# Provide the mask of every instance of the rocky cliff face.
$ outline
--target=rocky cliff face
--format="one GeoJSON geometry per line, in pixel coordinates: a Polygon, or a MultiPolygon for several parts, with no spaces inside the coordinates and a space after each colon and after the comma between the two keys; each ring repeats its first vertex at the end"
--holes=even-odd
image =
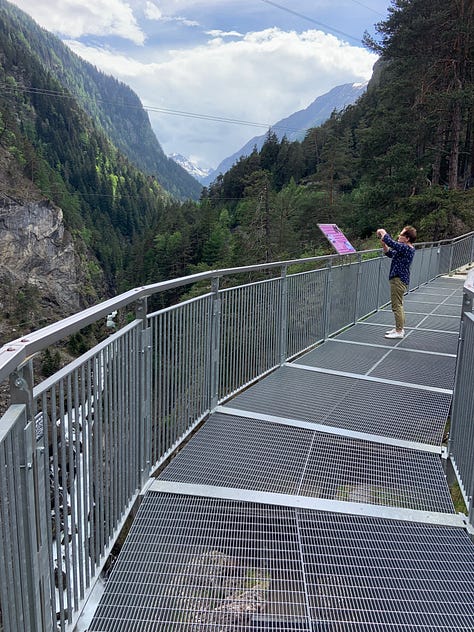
{"type": "MultiPolygon", "coordinates": [[[[23,316],[28,329],[28,313],[20,314],[19,308],[25,310],[34,318],[48,319],[48,312],[56,318],[73,313],[81,308],[84,275],[81,271],[80,261],[70,234],[65,230],[62,211],[48,202],[20,202],[4,196],[0,203],[0,306],[4,318],[9,319],[14,311],[19,317],[23,316]]],[[[2,336],[8,335],[4,321],[2,336]]],[[[41,327],[45,322],[36,324],[41,327]]],[[[11,338],[16,336],[13,330],[11,338]]]]}

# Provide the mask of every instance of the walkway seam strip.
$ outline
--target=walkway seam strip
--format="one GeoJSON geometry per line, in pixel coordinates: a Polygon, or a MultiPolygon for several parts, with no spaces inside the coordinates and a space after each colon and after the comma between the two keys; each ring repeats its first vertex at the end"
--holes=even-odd
{"type": "MultiPolygon", "coordinates": [[[[458,354],[453,354],[440,352],[430,351],[418,349],[413,349],[383,344],[374,343],[370,343],[358,341],[346,340],[335,338],[330,337],[324,342],[329,341],[338,343],[342,344],[357,345],[394,350],[403,352],[408,353],[417,353],[431,355],[435,356],[450,357],[456,358],[458,354]]],[[[307,349],[304,353],[308,353],[307,349]]],[[[313,350],[312,348],[309,350],[313,350]]]]}
{"type": "Polygon", "coordinates": [[[284,367],[289,367],[293,369],[301,369],[319,373],[334,375],[352,378],[359,380],[374,382],[397,386],[407,387],[420,390],[451,395],[453,394],[453,390],[405,382],[375,377],[369,375],[359,374],[317,367],[296,363],[284,363],[284,367]]]}
{"type": "Polygon", "coordinates": [[[451,514],[376,505],[331,499],[324,499],[242,489],[168,481],[160,479],[155,481],[148,487],[148,492],[185,495],[253,503],[313,510],[334,513],[371,517],[381,519],[398,520],[466,529],[465,517],[463,514],[451,514]]]}
{"type": "Polygon", "coordinates": [[[283,425],[312,430],[329,434],[385,445],[390,445],[420,451],[442,455],[442,447],[434,445],[404,440],[378,435],[348,430],[340,427],[330,426],[313,422],[293,419],[260,413],[233,408],[229,406],[217,406],[213,412],[220,413],[275,423],[283,425]]]}

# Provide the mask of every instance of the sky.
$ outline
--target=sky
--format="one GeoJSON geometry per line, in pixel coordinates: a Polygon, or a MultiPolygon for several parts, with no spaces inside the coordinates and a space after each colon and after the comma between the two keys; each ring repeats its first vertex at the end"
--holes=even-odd
{"type": "Polygon", "coordinates": [[[361,42],[365,30],[375,35],[375,24],[386,18],[391,0],[129,0],[10,0],[43,27],[56,35],[78,55],[104,72],[127,84],[136,92],[148,114],[155,133],[166,154],[180,153],[203,168],[216,168],[222,160],[237,151],[253,137],[264,134],[272,124],[309,105],[318,97],[338,85],[369,81],[377,55],[364,48],[361,42]]]}

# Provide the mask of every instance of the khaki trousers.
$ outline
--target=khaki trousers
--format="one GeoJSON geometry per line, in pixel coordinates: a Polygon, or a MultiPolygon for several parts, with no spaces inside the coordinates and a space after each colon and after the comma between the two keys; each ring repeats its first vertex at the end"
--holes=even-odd
{"type": "Polygon", "coordinates": [[[389,280],[391,293],[391,306],[395,319],[395,328],[398,332],[404,329],[405,321],[405,315],[403,305],[404,295],[407,290],[407,286],[401,281],[399,277],[394,277],[389,280]]]}

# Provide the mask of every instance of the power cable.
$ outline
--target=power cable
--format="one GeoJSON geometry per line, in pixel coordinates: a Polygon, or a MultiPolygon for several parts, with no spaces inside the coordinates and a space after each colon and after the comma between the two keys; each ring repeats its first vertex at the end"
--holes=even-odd
{"type": "Polygon", "coordinates": [[[353,40],[360,44],[362,40],[360,37],[356,37],[334,28],[310,17],[295,11],[270,0],[260,0],[263,2],[270,5],[294,15],[303,19],[327,29],[332,32],[353,40]]]}
{"type": "Polygon", "coordinates": [[[377,10],[364,4],[358,0],[350,0],[353,2],[366,9],[383,17],[384,17],[384,14],[377,10]]]}
{"type": "MultiPolygon", "coordinates": [[[[210,121],[221,122],[254,127],[291,132],[303,132],[307,130],[278,125],[273,125],[269,123],[261,123],[212,115],[189,112],[154,106],[137,105],[122,103],[123,107],[131,109],[142,109],[148,112],[162,113],[171,115],[210,121]]],[[[67,93],[51,90],[17,86],[13,88],[4,84],[1,88],[3,94],[13,94],[18,91],[22,92],[54,97],[76,100],[75,96],[67,93]]],[[[94,100],[105,104],[113,102],[95,97],[94,100]]],[[[114,100],[114,106],[119,105],[114,100]]]]}

